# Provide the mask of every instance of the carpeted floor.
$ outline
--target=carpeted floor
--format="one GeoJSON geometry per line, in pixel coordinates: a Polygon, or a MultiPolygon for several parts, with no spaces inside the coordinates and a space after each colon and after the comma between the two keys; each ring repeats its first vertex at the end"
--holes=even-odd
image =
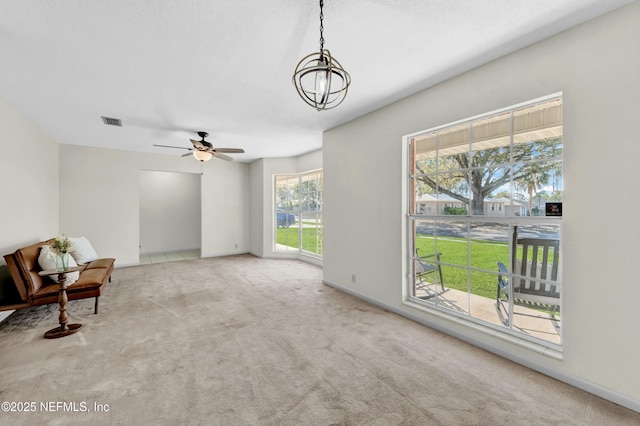
{"type": "Polygon", "coordinates": [[[0,325],[0,400],[12,403],[7,408],[31,412],[0,412],[0,424],[25,425],[141,425],[214,425],[639,425],[640,415],[515,364],[323,285],[321,268],[297,261],[261,259],[246,255],[117,268],[100,301],[100,314],[92,315],[93,299],[69,302],[70,321],[84,324],[79,333],[56,340],[45,340],[42,333],[57,325],[57,305],[53,305],[16,312],[0,325]]]}

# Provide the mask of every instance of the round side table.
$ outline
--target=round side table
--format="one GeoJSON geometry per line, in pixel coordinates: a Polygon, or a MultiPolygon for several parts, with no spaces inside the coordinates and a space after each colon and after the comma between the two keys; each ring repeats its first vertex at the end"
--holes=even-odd
{"type": "Polygon", "coordinates": [[[39,276],[49,276],[58,275],[59,292],[58,300],[60,307],[59,326],[50,330],[45,333],[44,337],[48,339],[59,338],[75,333],[81,328],[82,324],[77,323],[73,324],[67,324],[68,318],[66,305],[68,300],[65,283],[67,278],[67,274],[71,272],[81,271],[84,267],[70,267],[63,271],[60,271],[52,269],[39,272],[39,276]]]}

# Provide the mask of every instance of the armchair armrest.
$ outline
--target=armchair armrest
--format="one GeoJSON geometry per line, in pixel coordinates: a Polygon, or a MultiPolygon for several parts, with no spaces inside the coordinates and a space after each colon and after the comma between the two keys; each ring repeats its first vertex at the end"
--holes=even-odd
{"type": "Polygon", "coordinates": [[[498,269],[501,274],[498,275],[498,279],[499,287],[503,289],[507,288],[509,284],[509,280],[503,275],[508,275],[509,272],[505,265],[501,262],[497,262],[498,269]]]}

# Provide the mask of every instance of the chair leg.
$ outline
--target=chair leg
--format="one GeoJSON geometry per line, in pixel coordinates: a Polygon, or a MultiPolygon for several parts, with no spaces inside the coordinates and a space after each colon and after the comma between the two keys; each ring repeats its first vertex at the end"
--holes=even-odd
{"type": "Polygon", "coordinates": [[[496,302],[496,308],[497,314],[500,320],[504,326],[509,327],[509,316],[508,309],[504,307],[503,300],[499,298],[496,302]]]}
{"type": "Polygon", "coordinates": [[[509,327],[509,317],[508,308],[504,308],[504,301],[501,297],[501,293],[505,293],[505,300],[506,298],[506,293],[504,288],[502,287],[503,281],[499,278],[497,287],[496,308],[498,316],[500,320],[504,326],[509,327]]]}
{"type": "Polygon", "coordinates": [[[98,295],[95,299],[94,314],[98,314],[98,307],[99,297],[98,295]]]}

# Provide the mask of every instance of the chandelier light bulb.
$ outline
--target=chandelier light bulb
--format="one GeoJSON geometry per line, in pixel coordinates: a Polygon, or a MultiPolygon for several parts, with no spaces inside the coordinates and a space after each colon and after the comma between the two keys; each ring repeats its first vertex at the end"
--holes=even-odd
{"type": "MultiPolygon", "coordinates": [[[[317,98],[319,97],[318,101],[321,104],[325,103],[328,97],[329,93],[330,81],[331,73],[326,69],[319,69],[315,74],[316,78],[315,85],[315,93],[317,98]]],[[[318,61],[318,67],[326,66],[322,61],[318,61]]]]}

